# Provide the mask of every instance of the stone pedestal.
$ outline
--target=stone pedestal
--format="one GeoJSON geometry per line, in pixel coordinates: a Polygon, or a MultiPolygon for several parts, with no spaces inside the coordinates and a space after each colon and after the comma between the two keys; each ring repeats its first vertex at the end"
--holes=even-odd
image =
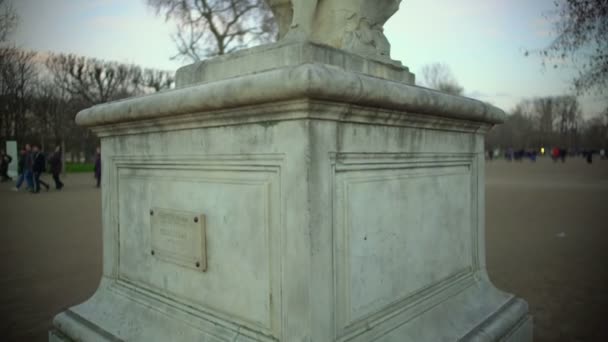
{"type": "Polygon", "coordinates": [[[93,107],[78,114],[77,122],[93,129],[101,138],[103,176],[103,278],[93,298],[56,316],[50,340],[119,341],[531,341],[532,324],[524,301],[494,288],[485,271],[484,210],[484,133],[505,116],[501,110],[478,101],[413,86],[413,75],[400,65],[368,60],[329,48],[308,44],[285,44],[208,62],[180,70],[180,89],[93,107]],[[229,65],[237,58],[256,59],[264,54],[271,57],[259,66],[247,65],[237,75],[229,65]],[[200,71],[211,65],[215,72],[206,79],[200,71]]]}

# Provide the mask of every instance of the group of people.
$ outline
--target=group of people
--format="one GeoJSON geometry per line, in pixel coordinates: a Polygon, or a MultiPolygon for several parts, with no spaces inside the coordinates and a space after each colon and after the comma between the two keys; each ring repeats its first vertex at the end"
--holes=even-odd
{"type": "MultiPolygon", "coordinates": [[[[24,183],[26,184],[26,189],[33,193],[39,193],[42,186],[48,191],[51,186],[41,178],[43,173],[47,171],[47,163],[55,184],[55,189],[60,190],[64,187],[64,183],[60,179],[63,164],[61,147],[57,146],[54,152],[49,156],[48,161],[46,154],[42,152],[38,144],[25,144],[24,148],[19,152],[18,163],[18,176],[15,186],[14,191],[20,191],[24,183]]],[[[0,150],[0,182],[12,181],[12,179],[8,174],[8,167],[13,161],[13,157],[7,154],[4,150],[0,150]]],[[[96,187],[100,188],[101,178],[101,151],[97,146],[94,165],[94,174],[96,181],[96,187]]]]}
{"type": "Polygon", "coordinates": [[[533,149],[520,149],[516,150],[512,148],[508,148],[505,152],[505,159],[509,161],[522,161],[525,159],[529,159],[534,162],[537,158],[538,152],[537,154],[537,150],[533,149]]]}
{"type": "Polygon", "coordinates": [[[564,148],[553,147],[551,150],[551,157],[554,162],[556,162],[560,159],[562,163],[565,162],[567,154],[567,150],[564,148]]]}
{"type": "MultiPolygon", "coordinates": [[[[41,178],[42,174],[47,170],[47,160],[46,156],[41,150],[39,144],[26,144],[24,148],[20,151],[18,161],[18,176],[14,190],[19,191],[25,182],[28,191],[35,193],[39,193],[42,186],[48,191],[51,186],[41,178]]],[[[64,186],[60,178],[60,174],[62,169],[62,157],[61,148],[58,146],[48,159],[50,170],[57,190],[61,190],[64,186]]],[[[12,162],[13,158],[7,154],[2,149],[1,154],[2,164],[0,170],[2,181],[9,181],[13,179],[7,174],[8,165],[12,162]]]]}
{"type": "MultiPolygon", "coordinates": [[[[524,149],[519,149],[517,150],[510,147],[504,150],[504,159],[508,161],[522,161],[525,159],[529,159],[534,162],[540,156],[547,154],[555,162],[560,161],[564,163],[567,157],[571,157],[582,156],[590,165],[593,161],[594,155],[599,154],[600,159],[607,159],[606,150],[602,149],[583,149],[579,148],[573,149],[568,149],[557,147],[553,147],[547,150],[543,147],[536,149],[532,148],[524,149]]],[[[500,156],[501,154],[501,149],[497,148],[492,149],[491,147],[486,149],[486,159],[490,161],[500,156]]]]}

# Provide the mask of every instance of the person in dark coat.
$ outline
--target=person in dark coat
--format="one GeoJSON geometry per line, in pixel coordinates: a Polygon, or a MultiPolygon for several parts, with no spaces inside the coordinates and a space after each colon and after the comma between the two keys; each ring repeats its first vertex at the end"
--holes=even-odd
{"type": "Polygon", "coordinates": [[[18,161],[18,176],[15,187],[13,190],[18,192],[22,184],[25,179],[25,160],[27,153],[25,149],[21,149],[19,154],[18,161]]]}
{"type": "Polygon", "coordinates": [[[585,156],[585,157],[588,164],[592,164],[593,160],[593,150],[588,150],[585,156]]]}
{"type": "Polygon", "coordinates": [[[42,174],[46,169],[46,159],[44,155],[40,150],[38,145],[34,144],[32,148],[33,156],[33,164],[32,166],[34,182],[34,186],[33,193],[38,193],[40,190],[40,185],[43,185],[46,189],[48,191],[50,187],[49,184],[40,179],[42,174]]]}
{"type": "Polygon", "coordinates": [[[24,164],[24,177],[31,192],[34,188],[33,165],[33,160],[34,154],[32,150],[32,148],[30,144],[26,144],[25,146],[26,154],[24,158],[25,159],[24,164]]]}
{"type": "Polygon", "coordinates": [[[3,182],[8,180],[12,180],[12,179],[8,174],[8,167],[9,165],[12,161],[12,157],[5,152],[5,150],[0,150],[0,181],[3,182]]]}
{"type": "Polygon", "coordinates": [[[98,188],[100,187],[101,177],[101,156],[100,147],[97,147],[96,151],[94,169],[94,175],[96,179],[96,187],[98,188]]]}
{"type": "Polygon", "coordinates": [[[50,169],[53,179],[55,183],[55,188],[60,191],[64,186],[60,179],[60,174],[62,170],[62,156],[61,147],[57,146],[54,152],[49,159],[49,163],[50,169]]]}
{"type": "Polygon", "coordinates": [[[15,188],[12,190],[19,191],[24,181],[26,182],[27,186],[27,190],[33,190],[33,183],[31,175],[31,146],[28,144],[26,144],[24,149],[21,150],[18,161],[18,172],[19,176],[16,182],[15,188]],[[29,161],[29,167],[27,166],[29,161]]]}
{"type": "Polygon", "coordinates": [[[565,149],[559,149],[559,156],[563,164],[565,161],[567,153],[567,150],[565,149]]]}

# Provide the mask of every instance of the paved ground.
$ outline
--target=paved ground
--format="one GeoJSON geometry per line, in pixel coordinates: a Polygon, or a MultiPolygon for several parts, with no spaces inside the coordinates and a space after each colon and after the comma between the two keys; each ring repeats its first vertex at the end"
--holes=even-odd
{"type": "MultiPolygon", "coordinates": [[[[0,183],[0,340],[9,341],[44,341],[52,317],[63,308],[79,303],[87,298],[95,291],[101,272],[101,238],[100,191],[94,187],[94,179],[92,174],[70,174],[64,180],[66,187],[60,192],[53,190],[39,194],[17,193],[11,191],[8,183],[0,183]]],[[[53,181],[47,174],[46,181],[53,181]]]]}
{"type": "Polygon", "coordinates": [[[608,327],[605,322],[608,315],[608,161],[598,161],[589,165],[578,159],[572,159],[563,164],[546,160],[534,164],[529,162],[511,163],[500,161],[489,163],[487,167],[486,196],[486,223],[487,259],[490,276],[498,287],[515,293],[528,300],[535,322],[535,342],[562,341],[608,341],[608,327]]]}
{"type": "MultiPolygon", "coordinates": [[[[518,294],[528,300],[535,318],[535,341],[608,341],[608,328],[604,326],[608,311],[608,255],[607,234],[603,231],[608,229],[608,160],[588,165],[580,160],[570,160],[563,164],[545,160],[534,164],[527,162],[522,163],[492,162],[487,166],[487,252],[490,275],[498,287],[518,294]]],[[[0,335],[4,341],[44,341],[52,316],[64,308],[83,301],[94,292],[101,271],[100,194],[93,186],[93,178],[91,174],[68,175],[65,180],[66,188],[60,192],[52,191],[35,195],[11,192],[8,183],[0,184],[0,335]]]]}

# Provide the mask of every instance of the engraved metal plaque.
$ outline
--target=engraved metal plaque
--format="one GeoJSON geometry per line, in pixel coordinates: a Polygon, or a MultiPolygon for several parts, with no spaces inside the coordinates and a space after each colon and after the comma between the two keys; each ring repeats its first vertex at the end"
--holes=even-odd
{"type": "Polygon", "coordinates": [[[196,270],[205,272],[207,267],[206,256],[205,216],[201,214],[177,210],[157,208],[150,209],[151,241],[151,255],[161,260],[196,270]]]}

